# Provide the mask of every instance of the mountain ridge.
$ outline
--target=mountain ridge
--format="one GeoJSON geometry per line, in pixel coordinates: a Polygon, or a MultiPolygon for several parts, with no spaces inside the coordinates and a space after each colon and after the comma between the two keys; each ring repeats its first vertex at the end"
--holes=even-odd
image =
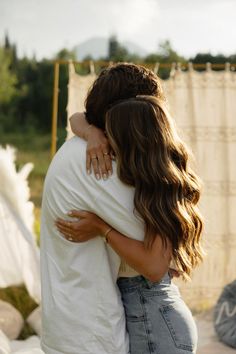
{"type": "MultiPolygon", "coordinates": [[[[78,60],[82,60],[86,57],[90,56],[94,59],[104,58],[108,56],[108,50],[109,38],[103,37],[92,37],[79,44],[75,46],[74,46],[73,50],[75,51],[76,59],[78,60]]],[[[134,54],[138,55],[142,57],[147,55],[149,53],[148,52],[136,43],[135,43],[131,41],[120,42],[119,40],[119,44],[123,46],[128,50],[130,54],[134,54]]]]}

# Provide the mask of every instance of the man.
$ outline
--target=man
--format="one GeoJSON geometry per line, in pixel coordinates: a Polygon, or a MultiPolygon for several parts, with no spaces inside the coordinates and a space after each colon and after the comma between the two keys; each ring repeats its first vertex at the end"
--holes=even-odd
{"type": "MultiPolygon", "coordinates": [[[[54,224],[58,217],[64,218],[71,209],[79,209],[94,212],[120,232],[139,240],[143,239],[143,223],[133,215],[133,189],[121,183],[117,177],[115,171],[113,176],[107,180],[99,180],[92,176],[88,176],[86,172],[86,142],[76,136],[65,143],[58,152],[51,163],[45,180],[42,209],[41,232],[42,304],[42,348],[46,354],[127,354],[129,350],[128,339],[125,329],[125,317],[122,303],[116,284],[116,280],[120,265],[120,259],[104,241],[103,237],[97,237],[84,243],[73,243],[63,238],[57,230],[54,224]]],[[[132,64],[117,64],[101,73],[90,90],[86,103],[87,120],[91,124],[104,130],[104,115],[109,106],[117,100],[144,94],[153,95],[161,97],[162,93],[157,77],[149,70],[132,64]]]]}

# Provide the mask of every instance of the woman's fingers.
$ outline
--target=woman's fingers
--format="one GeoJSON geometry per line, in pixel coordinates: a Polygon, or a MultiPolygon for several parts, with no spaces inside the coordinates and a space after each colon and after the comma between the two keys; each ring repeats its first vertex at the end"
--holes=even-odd
{"type": "Polygon", "coordinates": [[[105,156],[102,151],[99,151],[97,154],[98,162],[100,171],[101,171],[102,178],[105,180],[108,178],[108,171],[106,167],[105,158],[105,156]]]}
{"type": "Polygon", "coordinates": [[[109,153],[105,153],[104,155],[104,159],[106,168],[107,171],[109,176],[111,176],[113,171],[112,166],[112,161],[109,153]]]}
{"type": "MultiPolygon", "coordinates": [[[[72,210],[68,212],[68,215],[71,217],[82,218],[88,217],[88,216],[90,212],[89,212],[82,210],[72,210]]],[[[63,220],[59,218],[58,218],[58,220],[63,220]]]]}
{"type": "Polygon", "coordinates": [[[106,152],[99,151],[98,150],[95,155],[93,152],[92,158],[90,154],[88,158],[87,156],[86,166],[88,173],[91,171],[91,163],[92,165],[95,176],[98,180],[102,177],[105,181],[112,173],[112,163],[109,152],[105,151],[106,152]]]}
{"type": "Polygon", "coordinates": [[[80,235],[77,227],[75,230],[73,223],[71,223],[67,225],[65,225],[65,222],[57,221],[55,224],[58,230],[64,237],[70,241],[76,242],[80,242],[80,235]]]}
{"type": "Polygon", "coordinates": [[[55,223],[55,225],[59,228],[63,229],[65,231],[70,233],[76,231],[77,229],[77,225],[76,227],[75,223],[65,221],[57,220],[55,223]]]}
{"type": "Polygon", "coordinates": [[[86,169],[88,174],[91,174],[91,170],[93,170],[96,178],[97,179],[99,180],[101,178],[98,161],[97,156],[97,149],[95,148],[87,148],[86,155],[86,169]]]}
{"type": "Polygon", "coordinates": [[[91,158],[91,162],[94,173],[95,176],[97,180],[100,180],[101,179],[101,175],[100,173],[98,160],[97,155],[93,155],[91,158]]]}
{"type": "MultiPolygon", "coordinates": [[[[81,221],[70,221],[59,218],[57,218],[57,219],[55,222],[56,227],[63,233],[66,234],[76,233],[76,235],[79,231],[79,227],[81,223],[81,221]]],[[[89,216],[90,213],[85,211],[71,210],[73,211],[69,211],[68,214],[71,217],[76,217],[74,218],[84,219],[89,216]]]]}
{"type": "Polygon", "coordinates": [[[112,164],[110,152],[110,148],[109,143],[103,143],[101,144],[95,148],[88,148],[86,154],[86,169],[88,174],[92,173],[91,172],[91,165],[94,172],[96,179],[101,179],[101,176],[105,181],[112,173],[112,164]]]}
{"type": "Polygon", "coordinates": [[[62,234],[67,235],[72,235],[73,230],[70,229],[61,225],[57,224],[56,225],[57,228],[62,234]]]}
{"type": "MultiPolygon", "coordinates": [[[[75,236],[71,230],[65,227],[61,226],[60,226],[56,224],[56,226],[59,232],[67,239],[73,241],[71,240],[76,240],[75,237],[75,236]]],[[[78,238],[78,235],[77,236],[78,238]]]]}
{"type": "Polygon", "coordinates": [[[80,232],[78,226],[78,222],[75,230],[72,226],[64,226],[64,223],[58,221],[55,224],[58,230],[63,236],[65,238],[69,241],[71,242],[78,243],[85,242],[96,236],[95,234],[80,232]]]}
{"type": "Polygon", "coordinates": [[[90,176],[91,172],[91,161],[92,163],[91,159],[90,154],[87,150],[86,153],[86,168],[87,174],[89,174],[90,176]]]}

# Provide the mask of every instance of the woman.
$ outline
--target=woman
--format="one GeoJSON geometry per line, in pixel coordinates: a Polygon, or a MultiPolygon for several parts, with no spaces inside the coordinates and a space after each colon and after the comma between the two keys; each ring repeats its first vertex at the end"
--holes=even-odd
{"type": "Polygon", "coordinates": [[[121,256],[124,274],[128,274],[131,266],[135,273],[130,272],[130,276],[122,276],[122,269],[117,283],[121,292],[126,315],[127,327],[130,339],[130,354],[143,354],[150,353],[167,354],[196,353],[197,335],[196,328],[191,314],[181,298],[176,286],[172,284],[168,270],[172,259],[183,279],[189,279],[192,270],[202,259],[202,251],[200,245],[200,237],[202,229],[202,220],[196,205],[200,196],[198,178],[188,166],[188,152],[184,144],[178,136],[164,104],[162,100],[149,96],[141,96],[118,102],[110,108],[106,115],[106,133],[116,157],[117,167],[117,173],[122,182],[135,187],[134,201],[135,213],[143,219],[145,226],[145,237],[143,243],[129,239],[112,228],[93,213],[75,211],[71,214],[82,219],[72,224],[59,219],[57,223],[58,228],[67,239],[71,239],[75,242],[81,242],[86,233],[106,236],[108,244],[121,256]]]}

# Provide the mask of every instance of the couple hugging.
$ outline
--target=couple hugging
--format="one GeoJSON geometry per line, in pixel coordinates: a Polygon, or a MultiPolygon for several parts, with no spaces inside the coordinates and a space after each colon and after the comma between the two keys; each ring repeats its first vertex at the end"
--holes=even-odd
{"type": "Polygon", "coordinates": [[[190,311],[182,299],[176,285],[172,283],[173,276],[180,276],[186,279],[190,278],[191,272],[203,258],[200,240],[202,228],[202,219],[197,207],[200,194],[200,184],[197,175],[190,169],[188,149],[178,135],[167,109],[159,79],[154,73],[138,65],[123,63],[104,69],[89,90],[86,101],[86,113],[76,113],[71,119],[72,129],[76,136],[64,143],[53,159],[46,176],[43,195],[41,229],[42,318],[42,348],[46,354],[181,354],[196,353],[197,341],[196,327],[190,311]],[[89,173],[92,165],[95,173],[89,173]]]}

